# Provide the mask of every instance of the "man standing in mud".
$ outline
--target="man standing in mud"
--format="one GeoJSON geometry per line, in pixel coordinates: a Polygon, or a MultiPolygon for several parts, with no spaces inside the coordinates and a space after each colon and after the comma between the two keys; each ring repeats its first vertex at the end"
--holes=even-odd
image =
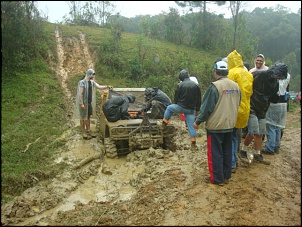
{"type": "Polygon", "coordinates": [[[207,137],[207,150],[209,174],[211,174],[204,179],[209,183],[220,185],[220,186],[228,182],[231,177],[232,161],[232,132],[236,124],[239,106],[241,101],[241,92],[237,83],[228,78],[228,69],[226,61],[219,61],[214,63],[213,73],[215,81],[211,83],[205,92],[200,109],[200,113],[195,120],[194,127],[196,130],[202,122],[205,122],[206,133],[207,137]]]}
{"type": "Polygon", "coordinates": [[[239,156],[242,162],[248,164],[252,162],[252,160],[268,165],[270,165],[270,161],[265,159],[260,152],[262,143],[262,137],[266,132],[266,114],[269,107],[271,98],[278,92],[279,86],[278,79],[286,79],[288,71],[287,66],[283,63],[279,63],[271,66],[266,70],[260,70],[252,72],[254,78],[253,85],[253,93],[251,97],[250,108],[250,113],[248,123],[248,133],[245,138],[243,146],[239,156]],[[248,147],[254,139],[254,147],[251,155],[247,156],[247,151],[248,147]]]}
{"type": "Polygon", "coordinates": [[[88,69],[84,79],[80,80],[78,84],[76,99],[76,112],[78,117],[80,117],[80,123],[82,135],[84,139],[90,139],[91,137],[95,137],[95,134],[91,132],[90,125],[90,117],[94,114],[93,109],[96,105],[96,92],[95,88],[101,91],[107,89],[107,88],[112,89],[112,86],[100,85],[94,81],[95,75],[95,71],[92,69],[88,69]]]}
{"type": "Polygon", "coordinates": [[[161,120],[157,121],[157,125],[161,128],[164,129],[170,121],[170,119],[174,114],[178,114],[182,113],[185,115],[186,123],[187,124],[190,137],[191,145],[191,150],[196,150],[196,131],[193,124],[195,119],[196,112],[199,111],[201,102],[201,90],[199,85],[195,81],[190,80],[190,76],[188,70],[184,69],[179,72],[178,78],[181,82],[177,86],[175,90],[174,97],[174,103],[169,105],[164,112],[164,116],[161,120]]]}

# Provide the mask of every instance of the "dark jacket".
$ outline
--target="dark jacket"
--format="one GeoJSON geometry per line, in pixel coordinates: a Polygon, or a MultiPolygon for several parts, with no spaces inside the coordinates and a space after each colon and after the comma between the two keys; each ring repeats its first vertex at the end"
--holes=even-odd
{"type": "Polygon", "coordinates": [[[155,89],[153,88],[152,90],[150,99],[145,100],[147,101],[146,105],[141,112],[146,112],[152,108],[151,102],[154,100],[162,103],[166,107],[171,104],[171,100],[164,92],[159,89],[155,89]]]}
{"type": "Polygon", "coordinates": [[[183,81],[178,84],[176,89],[175,92],[174,99],[174,103],[179,105],[187,109],[194,109],[197,111],[201,110],[200,109],[201,103],[201,91],[200,86],[188,78],[185,78],[183,81]]]}
{"type": "Polygon", "coordinates": [[[254,78],[253,87],[253,94],[251,97],[251,108],[250,113],[257,116],[259,120],[260,119],[266,119],[266,113],[269,107],[271,99],[279,90],[279,84],[277,79],[287,79],[287,66],[284,64],[275,64],[270,67],[266,70],[262,70],[256,71],[252,73],[254,78]]]}
{"type": "Polygon", "coordinates": [[[130,116],[128,112],[129,104],[129,103],[133,103],[135,100],[135,96],[131,95],[124,95],[122,96],[118,96],[110,98],[103,106],[103,110],[104,114],[109,122],[114,122],[120,120],[125,120],[130,118],[130,116]]]}

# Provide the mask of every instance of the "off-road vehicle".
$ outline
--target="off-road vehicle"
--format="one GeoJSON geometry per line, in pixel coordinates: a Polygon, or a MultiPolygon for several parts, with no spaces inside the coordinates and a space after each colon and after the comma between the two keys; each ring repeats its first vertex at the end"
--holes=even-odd
{"type": "Polygon", "coordinates": [[[146,112],[135,119],[123,120],[119,120],[115,122],[109,122],[104,115],[102,108],[104,103],[108,101],[111,97],[117,96],[121,96],[125,94],[133,94],[136,98],[135,102],[129,104],[128,110],[129,114],[136,115],[138,111],[142,110],[145,104],[144,99],[144,94],[145,88],[114,88],[110,90],[105,90],[101,97],[100,110],[100,119],[99,123],[100,131],[104,144],[106,156],[110,158],[116,158],[121,155],[127,154],[135,150],[142,149],[147,149],[151,147],[155,148],[174,149],[174,143],[173,138],[175,133],[175,129],[172,123],[167,125],[167,126],[163,131],[156,123],[159,119],[149,119],[150,112],[146,112]]]}

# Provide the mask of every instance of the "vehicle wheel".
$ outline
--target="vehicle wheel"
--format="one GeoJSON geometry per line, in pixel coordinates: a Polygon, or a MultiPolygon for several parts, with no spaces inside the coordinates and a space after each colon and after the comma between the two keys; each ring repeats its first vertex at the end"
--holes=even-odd
{"type": "Polygon", "coordinates": [[[118,155],[116,146],[114,142],[109,138],[104,138],[104,142],[105,152],[106,157],[113,159],[114,158],[118,158],[118,155]]]}

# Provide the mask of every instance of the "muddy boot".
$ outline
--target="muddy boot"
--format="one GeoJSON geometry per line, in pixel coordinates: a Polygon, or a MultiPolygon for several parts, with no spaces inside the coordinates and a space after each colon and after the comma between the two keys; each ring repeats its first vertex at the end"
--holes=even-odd
{"type": "Polygon", "coordinates": [[[254,154],[254,160],[257,162],[262,163],[266,165],[270,165],[272,163],[268,160],[264,159],[264,157],[260,154],[254,154]]]}
{"type": "Polygon", "coordinates": [[[88,136],[86,132],[84,132],[86,131],[82,132],[82,135],[83,139],[88,139],[88,136]]]}
{"type": "Polygon", "coordinates": [[[167,124],[164,122],[160,120],[159,119],[156,123],[159,127],[161,130],[165,131],[167,124]]]}
{"type": "Polygon", "coordinates": [[[196,143],[191,143],[191,151],[197,151],[197,147],[196,143]]]}
{"type": "Polygon", "coordinates": [[[91,136],[92,138],[96,138],[96,134],[95,133],[91,131],[87,131],[87,134],[91,136]]]}
{"type": "Polygon", "coordinates": [[[85,131],[85,132],[82,133],[83,139],[88,140],[92,138],[90,134],[89,133],[85,131]]]}

